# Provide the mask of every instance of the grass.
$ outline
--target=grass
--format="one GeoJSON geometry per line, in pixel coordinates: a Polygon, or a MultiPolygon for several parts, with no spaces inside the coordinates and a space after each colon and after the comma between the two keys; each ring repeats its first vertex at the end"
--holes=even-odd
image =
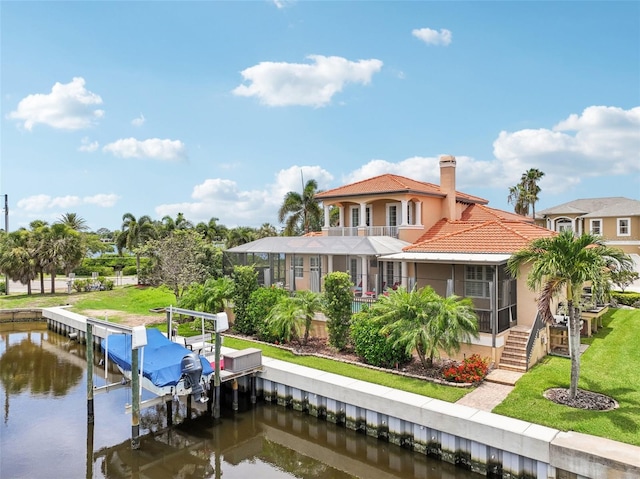
{"type": "MultiPolygon", "coordinates": [[[[592,337],[582,341],[590,345],[582,357],[580,388],[609,395],[618,401],[620,408],[605,412],[586,411],[561,406],[545,399],[542,394],[548,388],[569,386],[570,374],[570,361],[565,358],[548,356],[519,380],[514,391],[492,412],[563,430],[572,430],[640,446],[640,378],[640,310],[611,310],[603,319],[604,328],[592,337]]],[[[128,314],[147,315],[156,321],[161,318],[148,310],[176,303],[173,294],[166,289],[125,286],[109,292],[18,295],[0,296],[0,308],[42,307],[73,304],[73,310],[79,312],[98,309],[118,310],[128,314]]],[[[322,358],[298,356],[279,348],[230,337],[225,337],[225,345],[233,348],[258,347],[263,351],[263,355],[337,374],[447,401],[454,402],[471,390],[435,384],[322,358]]],[[[199,333],[189,323],[179,324],[179,335],[186,336],[199,333]]],[[[160,324],[161,329],[167,326],[160,324]]]]}
{"type": "Polygon", "coordinates": [[[619,408],[611,411],[589,411],[571,408],[553,403],[543,397],[544,390],[555,387],[568,388],[570,380],[570,359],[548,356],[520,379],[512,392],[493,412],[566,431],[571,430],[640,446],[640,346],[640,310],[620,310],[609,311],[603,319],[603,328],[595,335],[582,341],[590,346],[582,355],[579,388],[612,396],[619,404],[619,408]]]}
{"type": "Polygon", "coordinates": [[[380,385],[450,402],[455,402],[473,389],[463,388],[438,384],[433,382],[410,378],[328,359],[309,356],[299,356],[280,348],[226,336],[224,340],[224,345],[231,348],[240,349],[251,347],[261,349],[265,356],[300,365],[380,385]]]}
{"type": "MultiPolygon", "coordinates": [[[[166,332],[166,324],[162,323],[163,318],[148,311],[152,308],[161,307],[176,303],[175,297],[170,290],[163,288],[141,288],[134,286],[117,287],[112,291],[55,294],[11,295],[7,297],[0,297],[0,309],[27,307],[46,307],[72,304],[71,310],[80,313],[93,310],[115,310],[128,314],[145,315],[160,323],[153,326],[166,332]]],[[[282,360],[353,378],[450,402],[456,401],[473,389],[435,384],[427,381],[403,377],[393,374],[322,358],[298,356],[280,348],[225,336],[225,346],[240,349],[248,347],[256,347],[262,350],[264,356],[282,360]]],[[[200,330],[193,328],[191,323],[178,324],[178,335],[185,336],[200,334],[200,330]]],[[[110,316],[109,320],[118,321],[118,317],[110,316]]]]}
{"type": "Polygon", "coordinates": [[[111,291],[77,292],[68,293],[42,294],[35,292],[31,295],[23,294],[11,294],[7,296],[0,296],[0,309],[33,308],[52,307],[64,305],[71,305],[70,310],[80,313],[84,311],[100,309],[120,311],[128,314],[143,315],[148,315],[157,319],[157,314],[150,313],[149,309],[176,304],[175,295],[168,288],[137,287],[135,284],[116,288],[111,291]]]}

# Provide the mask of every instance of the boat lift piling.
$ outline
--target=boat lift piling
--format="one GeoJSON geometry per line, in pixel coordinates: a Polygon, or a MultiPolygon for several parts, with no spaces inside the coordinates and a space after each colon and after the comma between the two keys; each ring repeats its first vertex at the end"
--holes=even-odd
{"type": "Polygon", "coordinates": [[[228,318],[226,312],[216,313],[209,313],[190,310],[170,306],[166,309],[167,317],[167,325],[168,337],[173,341],[172,319],[174,313],[201,319],[201,330],[203,338],[205,334],[205,320],[213,321],[215,337],[214,356],[213,401],[213,415],[214,419],[220,419],[220,401],[221,379],[220,375],[221,365],[221,349],[222,345],[220,333],[229,329],[228,318]]]}
{"type": "MultiPolygon", "coordinates": [[[[94,327],[104,329],[104,337],[108,338],[109,333],[131,335],[131,364],[132,418],[132,429],[131,443],[132,449],[140,449],[139,428],[141,389],[139,371],[142,366],[139,362],[139,349],[146,345],[146,330],[144,326],[132,328],[93,318],[86,318],[87,369],[87,411],[89,424],[94,424],[94,392],[100,392],[123,387],[123,383],[114,383],[99,387],[94,387],[93,380],[93,369],[94,327]]],[[[107,367],[105,357],[105,373],[107,367]]]]}

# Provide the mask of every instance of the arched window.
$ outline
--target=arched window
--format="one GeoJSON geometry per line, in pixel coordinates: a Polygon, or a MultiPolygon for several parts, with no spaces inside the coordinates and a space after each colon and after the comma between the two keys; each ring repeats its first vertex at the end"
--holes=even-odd
{"type": "Polygon", "coordinates": [[[560,218],[556,220],[555,225],[555,231],[560,232],[567,230],[573,230],[573,223],[570,219],[566,218],[560,218]]]}

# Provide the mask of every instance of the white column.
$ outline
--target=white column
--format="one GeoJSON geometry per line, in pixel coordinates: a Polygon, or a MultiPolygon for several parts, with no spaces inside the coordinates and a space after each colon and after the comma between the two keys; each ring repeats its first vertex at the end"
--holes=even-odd
{"type": "Polygon", "coordinates": [[[329,228],[330,226],[330,212],[329,205],[324,205],[324,228],[329,228]]]}
{"type": "Polygon", "coordinates": [[[407,261],[403,261],[399,264],[401,265],[400,270],[401,280],[401,284],[406,290],[408,287],[408,282],[407,265],[407,261]]]}
{"type": "Polygon", "coordinates": [[[418,201],[415,205],[416,205],[416,215],[415,224],[420,226],[423,224],[422,221],[422,201],[418,201]]]}
{"type": "Polygon", "coordinates": [[[365,256],[361,256],[361,260],[362,282],[362,294],[366,293],[369,289],[368,284],[368,270],[367,257],[365,256]]]}
{"type": "Polygon", "coordinates": [[[344,206],[340,205],[342,206],[339,206],[339,219],[340,227],[343,228],[345,227],[344,216],[344,206]]]}
{"type": "Polygon", "coordinates": [[[327,269],[328,270],[327,273],[329,273],[333,272],[333,255],[327,255],[328,262],[327,269]]]}
{"type": "Polygon", "coordinates": [[[408,201],[403,199],[401,202],[401,220],[400,225],[403,226],[403,225],[407,225],[408,207],[408,201]]]}

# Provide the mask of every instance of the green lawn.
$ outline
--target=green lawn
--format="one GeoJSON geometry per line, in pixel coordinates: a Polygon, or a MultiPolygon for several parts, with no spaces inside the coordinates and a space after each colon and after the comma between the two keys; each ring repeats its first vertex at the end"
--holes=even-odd
{"type": "Polygon", "coordinates": [[[238,349],[253,347],[261,349],[265,356],[332,373],[377,384],[450,402],[455,402],[473,389],[442,385],[427,381],[404,377],[393,374],[328,359],[309,356],[298,356],[286,350],[271,346],[231,337],[224,337],[224,345],[231,348],[238,349]]]}
{"type": "Polygon", "coordinates": [[[619,403],[619,409],[603,412],[586,411],[558,405],[544,398],[543,394],[546,389],[557,387],[568,388],[570,379],[570,359],[549,356],[533,368],[518,381],[514,391],[492,412],[563,430],[570,430],[608,438],[640,446],[640,310],[620,310],[610,310],[603,320],[604,327],[592,337],[583,339],[583,343],[591,344],[581,357],[580,388],[609,395],[619,403]]]}
{"type": "MultiPolygon", "coordinates": [[[[607,394],[617,400],[620,406],[617,410],[605,412],[584,411],[554,404],[543,397],[544,390],[554,387],[569,387],[570,361],[565,358],[549,356],[522,377],[506,400],[493,410],[496,413],[563,430],[571,430],[608,438],[640,446],[640,310],[611,310],[604,318],[604,328],[591,338],[584,338],[583,343],[591,344],[582,357],[580,388],[607,394]]],[[[27,307],[42,307],[72,304],[75,312],[99,309],[119,310],[129,314],[148,315],[156,321],[163,319],[157,314],[149,313],[149,309],[175,304],[175,297],[167,289],[124,286],[109,292],[93,292],[89,293],[14,295],[0,297],[0,309],[27,307]]],[[[455,402],[471,390],[440,385],[321,358],[295,356],[290,352],[271,346],[225,337],[225,345],[232,348],[259,347],[266,356],[358,379],[451,402],[455,402]]],[[[187,324],[181,324],[179,334],[184,336],[200,333],[187,324]]]]}
{"type": "Polygon", "coordinates": [[[10,309],[35,307],[35,308],[71,305],[70,310],[80,313],[89,310],[103,309],[119,311],[131,314],[146,315],[157,319],[158,315],[150,312],[151,308],[164,307],[176,304],[176,298],[172,291],[166,288],[140,287],[133,285],[118,287],[111,291],[77,292],[68,293],[42,294],[35,292],[31,295],[23,294],[11,294],[7,296],[0,296],[0,309],[10,309]]]}

